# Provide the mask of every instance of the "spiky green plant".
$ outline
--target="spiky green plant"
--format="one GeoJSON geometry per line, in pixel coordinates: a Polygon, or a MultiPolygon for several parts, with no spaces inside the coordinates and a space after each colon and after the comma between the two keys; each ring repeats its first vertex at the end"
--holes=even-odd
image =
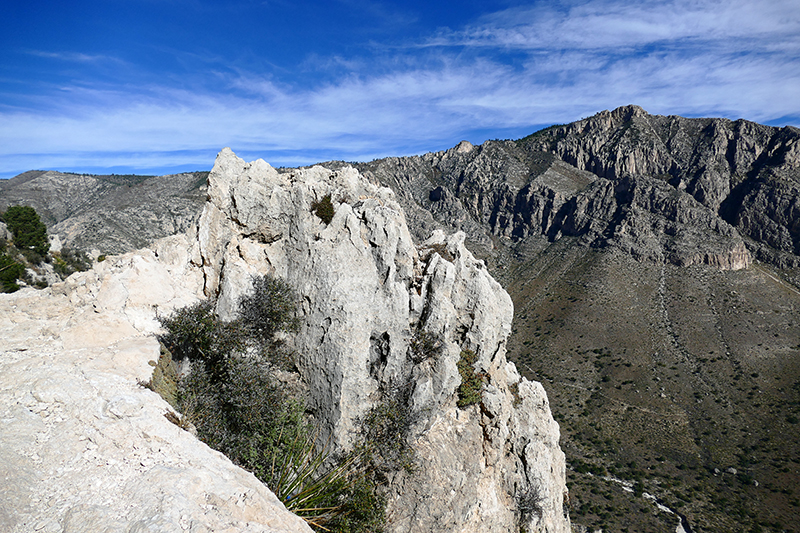
{"type": "Polygon", "coordinates": [[[286,454],[274,456],[270,482],[267,483],[286,507],[312,525],[323,529],[340,515],[346,512],[346,496],[350,490],[358,481],[360,476],[358,471],[361,463],[360,452],[353,452],[326,469],[324,465],[330,460],[329,449],[327,443],[321,450],[317,450],[314,437],[311,433],[297,434],[297,438],[286,454]]]}

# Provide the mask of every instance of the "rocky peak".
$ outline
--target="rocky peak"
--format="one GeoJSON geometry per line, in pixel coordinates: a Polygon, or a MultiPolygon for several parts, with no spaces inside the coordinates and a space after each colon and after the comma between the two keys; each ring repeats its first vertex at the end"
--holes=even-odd
{"type": "Polygon", "coordinates": [[[148,360],[158,360],[155,315],[206,296],[215,297],[220,315],[234,316],[238,297],[249,288],[251,274],[270,273],[286,278],[302,296],[300,332],[294,340],[300,374],[323,441],[330,441],[335,451],[348,451],[357,435],[359,420],[394,387],[408,389],[414,425],[403,437],[414,450],[418,469],[393,473],[389,485],[389,531],[500,531],[520,528],[556,533],[568,531],[564,456],[558,445],[559,433],[542,386],[522,378],[504,352],[514,310],[509,296],[464,245],[465,235],[437,232],[420,244],[413,243],[402,209],[389,189],[369,183],[352,166],[334,170],[318,167],[279,172],[261,159],[247,164],[228,149],[221,152],[209,177],[208,202],[190,232],[156,242],[152,248],[109,259],[44,291],[25,290],[0,297],[4,344],[2,353],[3,419],[12,421],[0,442],[0,458],[16,490],[2,495],[0,523],[12,531],[99,531],[111,528],[169,531],[191,528],[207,531],[307,531],[303,522],[287,513],[268,490],[161,416],[170,408],[161,399],[135,382],[149,378],[148,360]],[[473,370],[483,378],[483,390],[474,405],[459,405],[459,362],[466,350],[476,354],[473,370]],[[315,204],[330,197],[335,211],[328,223],[315,214],[315,204]],[[438,341],[438,349],[420,352],[412,343],[423,332],[438,341]],[[87,489],[66,494],[80,483],[87,489]]]}
{"type": "Polygon", "coordinates": [[[287,279],[303,297],[301,330],[295,340],[300,372],[308,386],[311,405],[324,433],[339,449],[348,450],[356,434],[358,421],[392,386],[410,387],[415,426],[408,438],[420,461],[417,473],[398,472],[391,482],[389,503],[390,531],[495,531],[524,526],[530,531],[569,531],[569,520],[565,513],[564,457],[558,446],[559,433],[540,385],[523,380],[504,354],[513,312],[509,296],[464,246],[464,233],[447,236],[440,231],[417,246],[412,239],[401,207],[390,189],[371,184],[352,167],[342,166],[334,170],[318,167],[278,172],[263,161],[247,163],[223,149],[209,177],[209,200],[200,218],[197,232],[207,294],[217,296],[221,314],[234,313],[234,304],[254,273],[272,273],[287,279]],[[456,405],[461,378],[457,366],[464,349],[478,354],[475,369],[487,377],[480,404],[465,408],[456,405]],[[441,341],[441,351],[413,357],[412,342],[422,331],[441,341]],[[313,213],[313,205],[328,196],[334,204],[334,217],[327,224],[313,213]],[[536,503],[533,511],[521,505],[523,495],[536,503]]]}

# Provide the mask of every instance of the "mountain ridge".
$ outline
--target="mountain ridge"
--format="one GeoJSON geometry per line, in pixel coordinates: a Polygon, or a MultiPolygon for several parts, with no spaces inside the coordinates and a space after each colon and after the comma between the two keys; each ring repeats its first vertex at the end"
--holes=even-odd
{"type": "MultiPolygon", "coordinates": [[[[632,531],[675,531],[675,517],[659,511],[636,494],[643,491],[684,515],[694,531],[791,530],[800,501],[792,489],[800,480],[800,445],[792,438],[800,415],[800,292],[800,259],[797,246],[800,229],[800,164],[797,127],[777,128],[740,120],[649,115],[637,106],[626,106],[566,125],[555,125],[518,140],[489,141],[477,146],[464,141],[448,150],[409,157],[387,158],[363,163],[325,162],[318,165],[334,171],[353,166],[374,182],[394,189],[415,242],[422,242],[436,229],[465,232],[467,246],[511,295],[516,310],[507,354],[525,376],[543,383],[562,432],[561,444],[567,454],[572,524],[632,531]],[[602,476],[630,481],[629,492],[602,476]]],[[[293,169],[278,169],[279,174],[289,176],[293,169]]],[[[144,213],[159,206],[139,206],[144,213]]]]}

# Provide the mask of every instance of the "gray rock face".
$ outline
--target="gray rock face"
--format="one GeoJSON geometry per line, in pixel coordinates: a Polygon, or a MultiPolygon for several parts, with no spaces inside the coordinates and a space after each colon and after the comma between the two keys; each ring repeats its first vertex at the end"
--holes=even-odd
{"type": "Polygon", "coordinates": [[[734,227],[685,191],[677,189],[661,178],[645,174],[606,178],[574,167],[545,152],[522,147],[524,142],[492,141],[466,152],[455,149],[419,157],[383,160],[359,166],[366,175],[399,191],[405,208],[414,218],[414,228],[442,227],[466,231],[473,246],[483,255],[489,255],[496,246],[508,246],[532,236],[542,235],[553,241],[566,235],[578,237],[583,244],[593,246],[615,246],[642,260],[664,261],[679,265],[706,264],[725,269],[746,268],[752,260],[742,238],[734,227]]]}
{"type": "Polygon", "coordinates": [[[527,149],[548,151],[575,166],[611,180],[630,175],[644,175],[660,177],[676,189],[687,193],[747,236],[780,252],[800,254],[797,194],[800,177],[800,131],[793,127],[775,128],[742,120],[708,119],[691,119],[675,116],[653,116],[636,106],[626,106],[564,126],[550,128],[520,141],[527,149]]]}
{"type": "Polygon", "coordinates": [[[209,200],[200,218],[197,233],[207,295],[218,296],[218,310],[230,317],[252,274],[270,272],[287,279],[302,296],[302,328],[295,341],[300,371],[310,390],[311,406],[327,438],[346,451],[355,439],[359,421],[381,398],[381,390],[408,383],[416,424],[408,438],[416,452],[420,466],[415,474],[399,473],[391,480],[389,503],[390,531],[499,531],[525,526],[529,531],[569,532],[569,520],[564,511],[564,458],[558,446],[559,433],[542,387],[521,378],[504,353],[513,311],[509,296],[465,247],[463,232],[448,237],[439,231],[418,247],[413,244],[402,210],[390,189],[369,184],[354,168],[329,169],[317,167],[280,173],[261,160],[246,164],[227,149],[221,152],[209,177],[209,200]],[[461,377],[456,366],[463,348],[477,353],[476,370],[486,373],[487,380],[481,404],[462,409],[455,405],[461,377]],[[442,341],[442,350],[421,360],[411,358],[410,342],[415,332],[426,331],[442,341]],[[312,213],[312,205],[330,194],[336,211],[329,225],[312,213]]]}

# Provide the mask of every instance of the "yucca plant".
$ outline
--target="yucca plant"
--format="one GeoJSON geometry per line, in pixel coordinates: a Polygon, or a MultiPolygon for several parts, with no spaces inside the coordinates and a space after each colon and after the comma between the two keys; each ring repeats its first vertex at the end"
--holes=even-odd
{"type": "Polygon", "coordinates": [[[315,436],[310,433],[299,434],[287,451],[278,460],[278,453],[274,457],[270,479],[267,484],[287,508],[314,526],[327,531],[325,526],[345,512],[345,502],[343,498],[360,478],[359,470],[361,463],[359,452],[352,452],[332,466],[324,468],[330,457],[328,442],[321,451],[316,449],[315,436]]]}

